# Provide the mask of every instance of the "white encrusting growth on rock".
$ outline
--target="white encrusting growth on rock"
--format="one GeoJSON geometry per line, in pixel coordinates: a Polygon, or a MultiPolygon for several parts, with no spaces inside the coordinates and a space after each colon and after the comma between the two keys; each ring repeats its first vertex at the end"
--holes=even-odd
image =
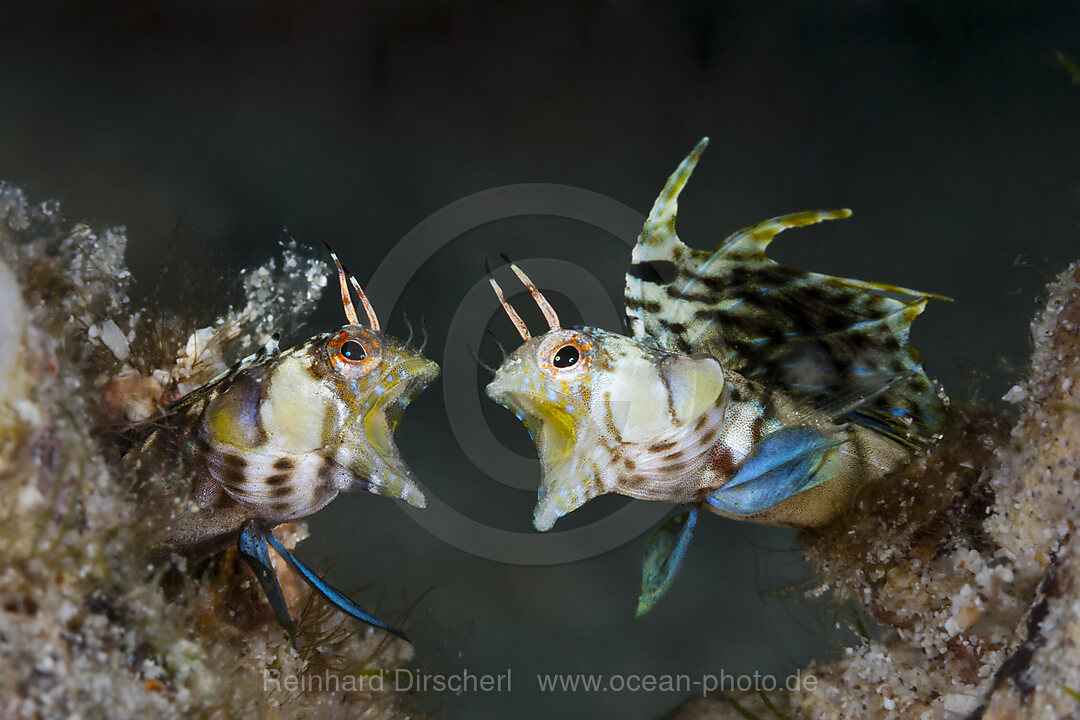
{"type": "MultiPolygon", "coordinates": [[[[246,274],[240,310],[228,309],[203,327],[187,332],[177,315],[159,307],[141,308],[126,292],[132,278],[124,266],[125,231],[63,224],[56,203],[29,204],[20,188],[0,184],[0,718],[106,717],[207,718],[242,717],[358,717],[388,720],[404,715],[394,691],[347,695],[325,691],[294,692],[265,682],[264,669],[278,678],[332,675],[344,682],[366,665],[392,670],[411,659],[413,646],[354,628],[342,616],[308,600],[308,587],[283,567],[277,571],[292,608],[309,608],[301,624],[300,654],[293,649],[261,598],[257,583],[235,559],[226,558],[199,576],[185,576],[170,598],[141,564],[139,516],[130,496],[131,481],[113,465],[107,423],[148,416],[168,400],[166,391],[199,386],[234,360],[264,344],[281,325],[293,325],[310,309],[325,285],[326,264],[287,244],[279,273],[272,262],[246,274]],[[156,346],[143,333],[165,329],[156,346]],[[152,326],[150,316],[164,317],[164,325],[152,326]]],[[[291,550],[304,529],[285,524],[276,531],[291,550]]]]}

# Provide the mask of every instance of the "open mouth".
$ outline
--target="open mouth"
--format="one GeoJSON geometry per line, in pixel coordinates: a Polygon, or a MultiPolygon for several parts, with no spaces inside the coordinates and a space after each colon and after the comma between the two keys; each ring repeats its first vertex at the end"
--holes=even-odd
{"type": "Polygon", "coordinates": [[[575,444],[578,433],[572,410],[560,402],[539,394],[517,390],[507,390],[497,387],[497,380],[488,385],[487,392],[491,399],[510,410],[523,422],[533,439],[541,462],[542,472],[537,504],[534,514],[534,527],[541,532],[551,529],[557,519],[584,503],[590,496],[579,477],[580,469],[574,459],[575,444]]]}
{"type": "Polygon", "coordinates": [[[558,402],[539,394],[519,391],[506,391],[495,388],[493,383],[487,387],[487,393],[491,399],[514,413],[527,428],[540,454],[541,461],[545,468],[555,465],[571,451],[575,434],[575,424],[569,411],[558,402]]]}
{"type": "Polygon", "coordinates": [[[370,480],[372,493],[404,500],[415,507],[422,508],[426,505],[425,497],[402,457],[394,439],[394,434],[406,407],[432,382],[438,377],[440,370],[436,362],[419,357],[402,361],[392,366],[373,391],[380,396],[363,418],[362,425],[370,451],[363,453],[360,463],[363,467],[360,472],[370,480]]]}

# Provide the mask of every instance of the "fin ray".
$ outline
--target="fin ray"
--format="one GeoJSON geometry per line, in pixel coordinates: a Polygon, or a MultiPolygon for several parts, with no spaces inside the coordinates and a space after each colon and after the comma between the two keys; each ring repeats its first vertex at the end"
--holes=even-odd
{"type": "Polygon", "coordinates": [[[692,250],[678,238],[675,228],[678,198],[705,147],[700,143],[669,179],[640,236],[626,280],[627,321],[635,338],[651,340],[667,350],[715,357],[728,370],[741,374],[771,392],[780,392],[812,407],[837,394],[848,395],[861,385],[865,372],[881,372],[891,386],[860,409],[863,415],[848,418],[886,436],[914,445],[924,445],[939,433],[944,423],[944,407],[935,384],[928,379],[908,338],[911,324],[930,300],[941,296],[890,284],[835,277],[783,266],[768,258],[765,251],[776,235],[787,229],[850,216],[850,210],[809,211],[776,217],[732,234],[715,251],[692,250]]]}

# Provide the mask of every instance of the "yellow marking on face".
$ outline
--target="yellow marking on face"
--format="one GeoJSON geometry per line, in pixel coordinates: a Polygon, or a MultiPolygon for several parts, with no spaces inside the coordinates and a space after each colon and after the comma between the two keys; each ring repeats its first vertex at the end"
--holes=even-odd
{"type": "Polygon", "coordinates": [[[573,448],[576,435],[576,429],[574,419],[565,409],[562,405],[544,398],[534,397],[533,399],[538,413],[542,416],[545,422],[540,430],[545,448],[557,462],[568,456],[573,448]]]}

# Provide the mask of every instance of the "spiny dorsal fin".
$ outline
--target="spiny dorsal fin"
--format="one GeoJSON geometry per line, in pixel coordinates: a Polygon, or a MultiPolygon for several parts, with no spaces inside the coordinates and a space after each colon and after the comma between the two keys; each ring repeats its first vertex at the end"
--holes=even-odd
{"type": "Polygon", "coordinates": [[[670,350],[718,357],[726,370],[736,371],[771,392],[779,392],[815,407],[831,396],[846,395],[870,375],[889,388],[845,419],[904,442],[919,443],[939,432],[943,418],[942,403],[908,341],[910,325],[935,295],[892,285],[830,276],[782,266],[766,256],[767,247],[781,231],[850,216],[850,210],[807,211],[774,218],[732,234],[714,252],[691,249],[680,240],[676,231],[677,201],[708,140],[700,142],[669,178],[640,234],[626,279],[626,312],[631,331],[636,338],[649,339],[670,350]],[[907,297],[903,300],[887,296],[886,292],[907,297]]]}
{"type": "Polygon", "coordinates": [[[688,181],[701,156],[708,144],[710,138],[706,137],[700,141],[669,178],[664,188],[656,200],[639,238],[639,245],[650,245],[672,238],[678,242],[675,226],[678,204],[678,197],[688,181]]]}

